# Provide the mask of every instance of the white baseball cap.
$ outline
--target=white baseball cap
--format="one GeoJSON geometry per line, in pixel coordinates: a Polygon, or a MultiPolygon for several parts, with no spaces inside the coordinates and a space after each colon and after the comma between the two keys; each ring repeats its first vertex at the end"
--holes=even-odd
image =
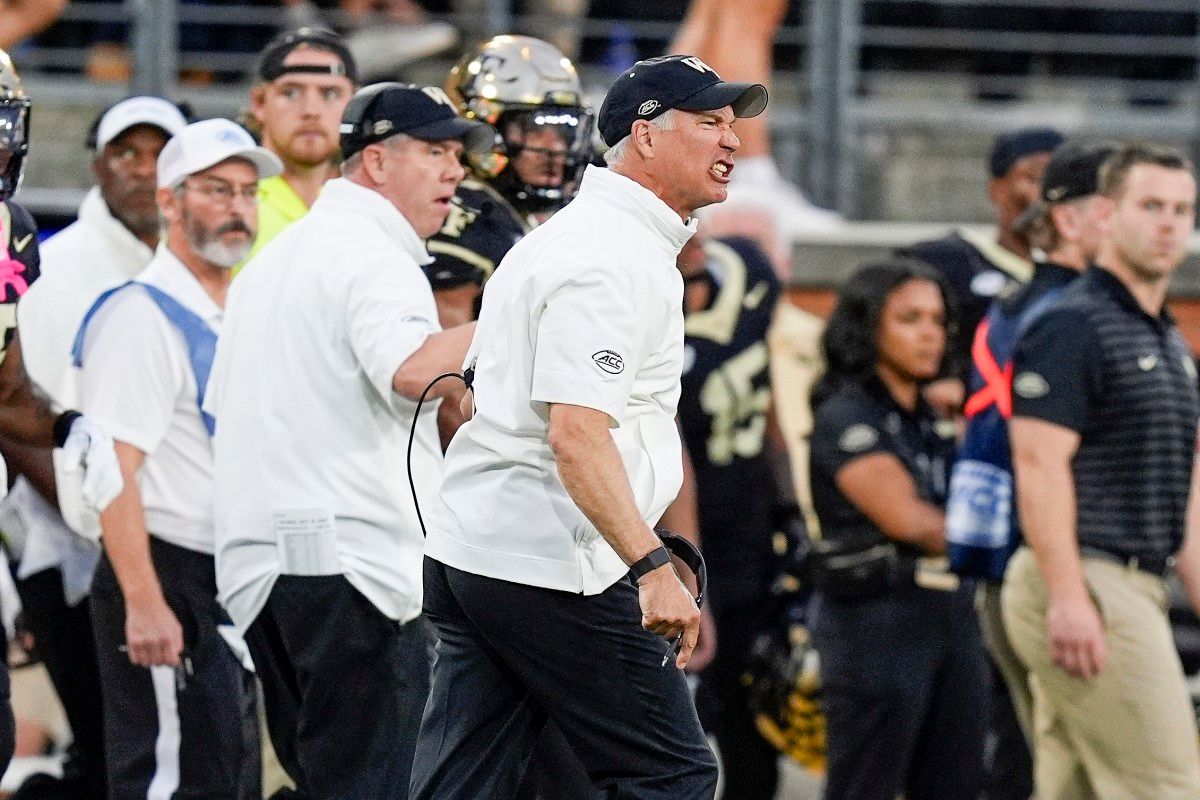
{"type": "Polygon", "coordinates": [[[152,96],[136,96],[122,101],[109,108],[100,118],[96,128],[94,148],[99,150],[127,130],[138,125],[150,125],[158,128],[167,134],[168,138],[176,134],[188,124],[186,118],[175,105],[164,99],[152,96]]]}
{"type": "Polygon", "coordinates": [[[248,132],[230,120],[217,118],[189,124],[171,138],[159,155],[157,165],[158,187],[172,188],[178,185],[187,177],[233,157],[245,158],[256,166],[259,180],[282,173],[282,163],[276,155],[256,144],[248,132]]]}

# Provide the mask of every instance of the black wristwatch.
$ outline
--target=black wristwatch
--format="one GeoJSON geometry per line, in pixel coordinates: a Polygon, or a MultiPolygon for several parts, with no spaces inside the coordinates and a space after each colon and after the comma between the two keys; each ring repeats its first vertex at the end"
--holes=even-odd
{"type": "Polygon", "coordinates": [[[665,546],[660,546],[630,565],[630,573],[633,575],[635,582],[648,573],[670,562],[671,558],[670,553],[665,546]]]}

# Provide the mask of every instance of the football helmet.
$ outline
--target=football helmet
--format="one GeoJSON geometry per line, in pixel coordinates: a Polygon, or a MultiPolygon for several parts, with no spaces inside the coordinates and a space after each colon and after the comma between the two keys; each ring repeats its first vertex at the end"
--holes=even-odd
{"type": "Polygon", "coordinates": [[[487,122],[500,133],[492,152],[481,158],[468,158],[475,176],[488,182],[524,213],[544,213],[561,207],[573,196],[584,168],[591,158],[594,116],[583,100],[579,78],[573,63],[549,43],[528,36],[504,35],[492,38],[467,55],[450,71],[446,90],[467,118],[487,122]]]}
{"type": "Polygon", "coordinates": [[[9,55],[0,49],[0,201],[6,201],[13,196],[20,184],[28,148],[31,103],[25,92],[20,78],[9,55]]]}

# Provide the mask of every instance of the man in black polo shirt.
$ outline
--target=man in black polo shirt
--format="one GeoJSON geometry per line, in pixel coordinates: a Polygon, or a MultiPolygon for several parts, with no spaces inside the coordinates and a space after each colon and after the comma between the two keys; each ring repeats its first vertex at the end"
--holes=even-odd
{"type": "Polygon", "coordinates": [[[1068,143],[1055,150],[1046,168],[1030,235],[1044,259],[1036,260],[1032,279],[1026,284],[1015,284],[995,302],[976,334],[965,412],[967,427],[952,477],[947,516],[948,551],[953,568],[980,579],[976,602],[981,627],[998,679],[993,688],[992,732],[996,738],[985,795],[986,800],[1027,800],[1032,793],[1032,700],[1027,671],[1014,651],[1002,621],[1000,607],[1001,577],[1011,550],[1021,540],[1012,503],[980,503],[981,497],[1000,498],[1012,492],[1006,405],[1012,394],[1005,383],[1017,337],[1060,299],[1063,290],[1094,260],[1107,233],[1110,214],[1109,201],[1098,194],[1099,168],[1120,146],[1113,142],[1090,144],[1068,143]]]}
{"type": "Polygon", "coordinates": [[[1185,341],[1163,307],[1169,278],[1183,260],[1194,223],[1196,186],[1188,160],[1173,150],[1137,145],[1120,148],[1101,170],[1101,191],[1111,206],[1107,235],[1095,265],[1064,291],[1062,300],[1023,335],[1014,353],[1013,412],[1010,428],[1021,524],[1028,546],[1017,551],[1006,573],[1002,595],[1003,617],[1015,650],[1032,674],[1035,687],[1035,783],[1041,800],[1093,797],[1168,800],[1200,797],[1200,755],[1191,703],[1167,622],[1163,575],[1173,562],[1194,606],[1200,609],[1200,515],[1188,513],[1189,496],[1200,479],[1193,471],[1199,401],[1195,369],[1185,341]]]}

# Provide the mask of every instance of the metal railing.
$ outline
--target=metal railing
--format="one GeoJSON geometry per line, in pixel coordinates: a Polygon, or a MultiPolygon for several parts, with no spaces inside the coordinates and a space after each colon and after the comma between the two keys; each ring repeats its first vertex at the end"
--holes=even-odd
{"type": "MultiPolygon", "coordinates": [[[[799,64],[800,72],[778,72],[772,121],[777,159],[817,203],[859,218],[882,215],[876,177],[899,137],[915,131],[931,138],[986,137],[1006,127],[1035,122],[1058,124],[1070,133],[1163,138],[1192,145],[1200,154],[1200,26],[1195,21],[1200,5],[1192,0],[869,0],[794,0],[796,5],[776,40],[777,61],[799,64]],[[1170,65],[1162,76],[1128,68],[1133,63],[1170,65]],[[1176,18],[1184,22],[1167,31],[1145,23],[1176,18]],[[1121,70],[1106,75],[1103,65],[1110,62],[1121,70]],[[1043,17],[1059,28],[1035,27],[1043,17]]],[[[212,30],[259,28],[264,40],[284,21],[281,7],[215,5],[177,0],[127,0],[118,4],[82,0],[68,4],[61,25],[127,27],[133,78],[127,90],[177,95],[179,69],[201,69],[227,76],[246,76],[256,54],[220,50],[224,37],[216,34],[206,46],[179,47],[182,26],[212,26],[212,30]]],[[[474,34],[533,31],[546,27],[548,17],[515,13],[515,0],[482,0],[482,12],[441,17],[474,34]]],[[[628,30],[640,41],[667,42],[674,34],[679,20],[631,20],[584,17],[574,22],[579,38],[605,42],[628,30]]],[[[17,50],[22,71],[79,75],[87,60],[81,46],[52,46],[35,42],[17,50]]],[[[584,62],[583,73],[599,88],[608,77],[600,64],[584,62]]]]}

